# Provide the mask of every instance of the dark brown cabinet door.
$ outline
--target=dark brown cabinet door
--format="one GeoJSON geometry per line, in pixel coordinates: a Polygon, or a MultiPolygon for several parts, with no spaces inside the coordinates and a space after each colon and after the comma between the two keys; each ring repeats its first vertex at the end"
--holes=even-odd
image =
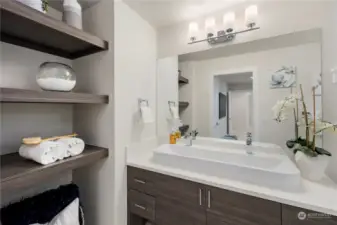
{"type": "Polygon", "coordinates": [[[206,187],[206,199],[207,211],[211,214],[207,214],[209,224],[212,225],[281,225],[281,204],[233,192],[228,191],[221,189],[210,187],[206,187]]]}
{"type": "Polygon", "coordinates": [[[283,221],[282,225],[337,225],[337,217],[335,217],[320,213],[310,211],[310,210],[301,209],[299,208],[286,205],[282,205],[282,221],[283,221]]]}
{"type": "Polygon", "coordinates": [[[159,196],[175,200],[182,202],[186,202],[192,205],[197,207],[204,208],[205,206],[205,197],[204,186],[200,184],[193,182],[160,174],[156,178],[155,184],[156,192],[156,196],[159,196]]]}
{"type": "Polygon", "coordinates": [[[156,212],[155,217],[156,225],[206,225],[206,214],[204,209],[193,204],[163,197],[156,197],[156,212]]]}

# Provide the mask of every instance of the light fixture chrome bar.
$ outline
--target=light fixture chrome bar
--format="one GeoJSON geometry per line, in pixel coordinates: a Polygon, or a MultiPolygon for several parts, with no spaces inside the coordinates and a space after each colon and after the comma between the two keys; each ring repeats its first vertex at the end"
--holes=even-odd
{"type": "Polygon", "coordinates": [[[238,34],[245,33],[247,32],[257,30],[261,28],[259,27],[252,27],[254,28],[250,28],[245,30],[229,33],[223,34],[225,35],[220,35],[213,37],[200,40],[190,42],[187,44],[193,44],[202,42],[206,41],[210,42],[209,41],[219,38],[234,36],[238,34]]]}

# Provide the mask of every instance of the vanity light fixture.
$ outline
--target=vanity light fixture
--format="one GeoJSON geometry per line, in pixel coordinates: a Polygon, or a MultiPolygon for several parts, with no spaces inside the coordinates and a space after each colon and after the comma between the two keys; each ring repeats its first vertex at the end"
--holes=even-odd
{"type": "Polygon", "coordinates": [[[189,24],[189,34],[190,40],[193,41],[191,42],[196,41],[198,35],[199,29],[199,27],[197,23],[193,22],[189,24]]]}
{"type": "Polygon", "coordinates": [[[233,12],[232,12],[225,14],[223,17],[223,22],[225,31],[229,33],[233,32],[235,30],[234,25],[235,27],[235,13],[233,12]]]}
{"type": "Polygon", "coordinates": [[[190,42],[187,44],[193,44],[206,41],[211,45],[228,42],[233,40],[237,34],[244,33],[260,29],[260,27],[256,27],[258,14],[258,9],[256,5],[252,5],[245,9],[245,24],[247,29],[236,31],[235,26],[235,19],[236,17],[234,12],[226,13],[223,17],[223,29],[216,31],[216,22],[214,17],[207,18],[205,21],[205,26],[206,38],[201,40],[197,40],[197,31],[199,34],[198,23],[190,23],[189,28],[189,34],[190,42]]]}
{"type": "Polygon", "coordinates": [[[258,14],[258,10],[256,5],[253,5],[246,8],[245,13],[245,19],[246,25],[248,28],[252,28],[256,26],[258,14]]]}
{"type": "Polygon", "coordinates": [[[215,27],[216,23],[215,22],[215,18],[211,17],[209,18],[207,18],[205,22],[205,29],[207,33],[207,38],[212,38],[214,35],[215,27]]]}

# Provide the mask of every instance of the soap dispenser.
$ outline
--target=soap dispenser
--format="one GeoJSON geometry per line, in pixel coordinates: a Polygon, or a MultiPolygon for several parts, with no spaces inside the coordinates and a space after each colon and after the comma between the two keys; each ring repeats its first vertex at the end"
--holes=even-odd
{"type": "Polygon", "coordinates": [[[169,137],[170,141],[169,139],[170,143],[171,144],[176,144],[177,136],[176,138],[176,133],[175,129],[172,129],[172,132],[170,134],[170,139],[169,137]]]}

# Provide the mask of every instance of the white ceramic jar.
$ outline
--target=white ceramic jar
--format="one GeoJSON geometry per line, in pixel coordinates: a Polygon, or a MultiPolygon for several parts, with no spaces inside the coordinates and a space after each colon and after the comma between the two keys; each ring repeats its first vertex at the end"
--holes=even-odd
{"type": "Polygon", "coordinates": [[[80,5],[77,1],[78,0],[64,0],[63,5],[64,10],[63,13],[63,21],[69,25],[75,27],[79,29],[82,29],[82,9],[80,5]]]}

